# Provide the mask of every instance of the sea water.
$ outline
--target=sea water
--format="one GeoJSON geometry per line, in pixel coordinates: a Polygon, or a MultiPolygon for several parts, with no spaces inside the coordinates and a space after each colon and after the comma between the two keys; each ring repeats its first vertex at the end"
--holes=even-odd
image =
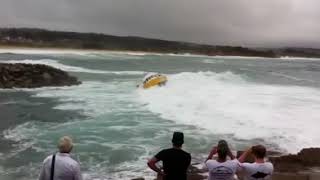
{"type": "Polygon", "coordinates": [[[171,136],[174,131],[181,131],[185,133],[185,149],[193,155],[193,163],[202,162],[213,145],[220,139],[226,139],[234,150],[241,150],[258,143],[266,145],[269,150],[294,153],[304,147],[320,146],[320,138],[318,130],[320,115],[320,59],[282,58],[276,59],[236,57],[214,57],[183,55],[169,55],[116,52],[58,52],[34,51],[5,51],[0,54],[0,61],[6,63],[19,63],[46,64],[67,71],[84,82],[80,86],[62,87],[50,87],[31,89],[0,90],[0,180],[28,180],[37,178],[43,159],[56,151],[57,140],[64,135],[71,135],[75,142],[73,157],[80,162],[84,178],[89,180],[126,179],[141,177],[152,180],[154,173],[146,167],[146,161],[160,150],[171,146],[171,136]],[[157,72],[165,74],[168,78],[166,86],[144,90],[136,87],[148,72],[157,72]]]}

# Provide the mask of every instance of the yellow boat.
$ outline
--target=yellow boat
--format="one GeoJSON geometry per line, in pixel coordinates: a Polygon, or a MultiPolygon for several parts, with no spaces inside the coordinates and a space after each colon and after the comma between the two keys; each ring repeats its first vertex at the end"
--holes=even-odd
{"type": "Polygon", "coordinates": [[[147,89],[154,86],[161,86],[165,85],[167,81],[167,77],[163,75],[159,74],[156,74],[149,76],[144,80],[143,84],[143,88],[146,89],[147,89]]]}

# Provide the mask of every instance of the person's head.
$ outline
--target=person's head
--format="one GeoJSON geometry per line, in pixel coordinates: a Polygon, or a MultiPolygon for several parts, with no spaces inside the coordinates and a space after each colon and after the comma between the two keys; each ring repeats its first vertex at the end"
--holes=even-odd
{"type": "Polygon", "coordinates": [[[224,160],[225,160],[228,154],[229,148],[227,142],[225,140],[221,140],[218,142],[217,151],[219,159],[224,160]]]}
{"type": "Polygon", "coordinates": [[[68,136],[64,136],[60,138],[58,144],[58,148],[60,153],[70,153],[73,147],[73,143],[71,138],[68,136]]]}
{"type": "Polygon", "coordinates": [[[252,154],[256,157],[254,158],[261,159],[265,158],[266,154],[266,148],[262,145],[255,145],[257,146],[253,146],[252,149],[252,154]]]}
{"type": "Polygon", "coordinates": [[[172,142],[173,146],[177,147],[181,147],[184,142],[184,134],[181,132],[175,132],[173,133],[172,142]]]}

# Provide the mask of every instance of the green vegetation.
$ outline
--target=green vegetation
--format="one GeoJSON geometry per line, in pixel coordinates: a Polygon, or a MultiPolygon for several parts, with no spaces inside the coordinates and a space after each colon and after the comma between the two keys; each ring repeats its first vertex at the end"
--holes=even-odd
{"type": "Polygon", "coordinates": [[[127,51],[138,51],[164,53],[172,53],[181,54],[186,53],[208,55],[212,56],[216,55],[227,56],[253,56],[266,57],[289,56],[312,57],[320,57],[320,50],[292,48],[282,49],[256,49],[240,47],[203,45],[201,44],[152,39],[137,37],[127,37],[115,36],[93,33],[61,32],[63,31],[52,31],[40,29],[24,28],[0,28],[0,45],[7,46],[35,47],[40,48],[60,48],[83,49],[110,50],[127,51]]]}

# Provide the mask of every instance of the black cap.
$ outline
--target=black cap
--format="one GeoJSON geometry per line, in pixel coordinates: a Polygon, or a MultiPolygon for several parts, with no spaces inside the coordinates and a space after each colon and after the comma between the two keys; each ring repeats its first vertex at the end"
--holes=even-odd
{"type": "Polygon", "coordinates": [[[184,142],[184,134],[181,132],[174,132],[173,135],[172,139],[172,143],[175,144],[180,145],[178,144],[182,145],[184,142]]]}

